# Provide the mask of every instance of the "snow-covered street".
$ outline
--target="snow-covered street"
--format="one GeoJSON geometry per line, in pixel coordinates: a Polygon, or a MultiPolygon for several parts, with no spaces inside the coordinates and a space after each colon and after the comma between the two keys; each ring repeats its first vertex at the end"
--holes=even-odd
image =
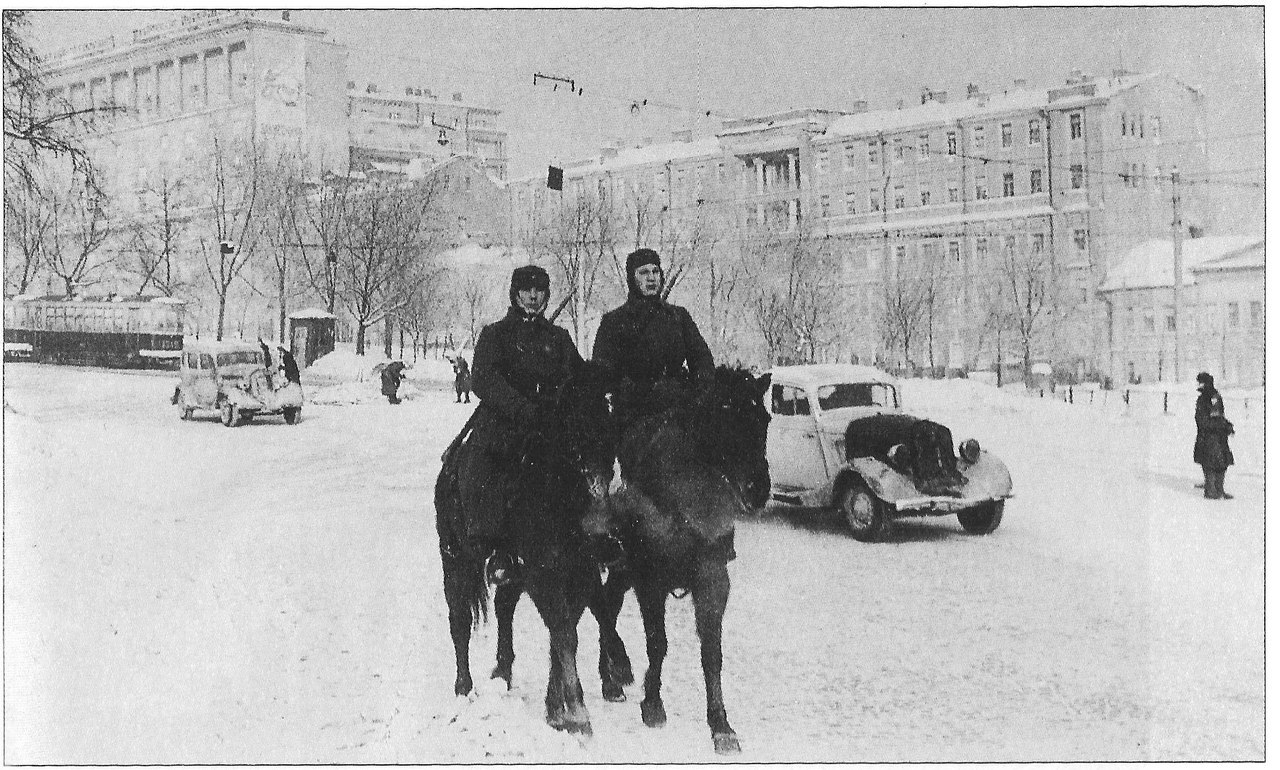
{"type": "MultiPolygon", "coordinates": [[[[690,600],[668,602],[670,649],[663,677],[668,726],[651,731],[640,721],[638,683],[622,705],[600,699],[595,622],[583,616],[579,660],[595,735],[587,740],[554,732],[542,720],[547,664],[546,632],[528,599],[517,611],[515,687],[508,693],[489,680],[497,629],[491,621],[472,638],[478,696],[457,699],[431,501],[440,454],[471,412],[444,386],[423,385],[399,407],[378,399],[376,381],[328,386],[357,397],[338,398],[312,383],[300,424],[288,427],[276,416],[227,430],[211,414],[183,423],[169,401],[177,376],[32,365],[4,366],[4,635],[6,764],[231,764],[531,762],[714,762],[690,600]]],[[[967,381],[910,381],[903,386],[907,409],[948,423],[957,440],[974,436],[1008,463],[1016,488],[1000,529],[988,537],[967,536],[953,517],[899,521],[887,543],[859,544],[833,515],[778,513],[739,523],[724,647],[726,706],[748,762],[1263,760],[1263,421],[1258,407],[1236,422],[1227,502],[1200,498],[1191,416],[1125,415],[1120,410],[1018,397],[967,381]]],[[[639,676],[644,671],[644,640],[635,600],[628,598],[619,626],[639,676]]]]}

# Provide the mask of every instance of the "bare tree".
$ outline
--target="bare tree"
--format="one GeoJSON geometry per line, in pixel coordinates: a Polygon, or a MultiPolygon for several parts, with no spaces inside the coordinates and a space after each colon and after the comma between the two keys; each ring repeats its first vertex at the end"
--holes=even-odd
{"type": "Polygon", "coordinates": [[[141,215],[130,225],[129,244],[129,257],[122,255],[120,268],[138,279],[137,293],[142,294],[150,285],[167,296],[173,296],[186,287],[180,272],[177,257],[190,219],[181,203],[192,185],[185,179],[164,174],[157,182],[143,189],[141,215]]]}
{"type": "Polygon", "coordinates": [[[1007,315],[1021,345],[1024,383],[1030,386],[1032,379],[1032,361],[1033,351],[1043,332],[1042,320],[1053,312],[1055,273],[1052,260],[1045,249],[1030,248],[1022,252],[1012,245],[1002,250],[1001,270],[1005,291],[1004,295],[1008,304],[1007,315]]]}
{"type": "Polygon", "coordinates": [[[110,236],[105,196],[89,180],[74,171],[56,195],[52,195],[50,211],[51,220],[43,249],[45,264],[51,275],[62,281],[65,295],[73,298],[80,289],[93,284],[112,260],[99,258],[98,252],[110,236]]]}
{"type": "Polygon", "coordinates": [[[936,295],[937,284],[932,266],[922,261],[909,261],[905,258],[892,260],[888,274],[883,286],[882,325],[883,343],[886,349],[897,347],[901,350],[901,364],[910,365],[914,362],[913,352],[922,331],[922,325],[928,316],[931,302],[936,295]]]}
{"type": "Polygon", "coordinates": [[[209,184],[206,203],[208,238],[201,238],[200,243],[206,275],[217,297],[216,339],[221,340],[225,330],[227,301],[232,286],[256,256],[261,227],[268,170],[261,147],[251,138],[239,143],[221,141],[215,137],[210,157],[209,184]]]}
{"type": "Polygon", "coordinates": [[[364,355],[367,327],[387,318],[409,302],[425,283],[436,280],[438,274],[428,266],[428,255],[435,253],[443,235],[436,216],[442,185],[434,174],[414,183],[374,183],[346,194],[337,273],[338,296],[357,324],[356,354],[364,355]]]}
{"type": "Polygon", "coordinates": [[[44,249],[53,220],[52,212],[45,194],[11,194],[7,189],[4,197],[5,267],[5,290],[10,293],[25,294],[35,281],[45,261],[44,249]]]}
{"type": "Polygon", "coordinates": [[[288,210],[288,234],[292,245],[298,247],[306,281],[312,289],[325,303],[327,311],[333,314],[337,300],[337,261],[348,203],[347,199],[351,185],[347,179],[334,176],[328,176],[314,183],[304,181],[303,192],[288,210]]]}
{"type": "Polygon", "coordinates": [[[469,347],[474,348],[493,295],[492,290],[493,282],[473,275],[463,279],[457,293],[457,300],[467,325],[469,347]]]}
{"type": "Polygon", "coordinates": [[[839,314],[838,292],[833,277],[832,253],[823,238],[815,236],[803,221],[791,232],[763,234],[753,245],[752,290],[749,302],[757,326],[773,359],[783,350],[787,350],[796,361],[814,361],[820,351],[834,340],[839,314]]]}

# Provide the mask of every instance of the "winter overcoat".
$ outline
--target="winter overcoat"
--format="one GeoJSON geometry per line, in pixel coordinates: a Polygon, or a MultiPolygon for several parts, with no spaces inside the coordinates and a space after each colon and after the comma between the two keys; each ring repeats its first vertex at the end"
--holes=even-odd
{"type": "Polygon", "coordinates": [[[383,396],[396,396],[398,388],[403,378],[402,371],[405,365],[399,361],[394,361],[387,365],[381,372],[381,391],[383,396]]]}
{"type": "Polygon", "coordinates": [[[1228,436],[1234,432],[1232,424],[1225,418],[1221,396],[1216,389],[1204,389],[1197,399],[1195,413],[1197,432],[1193,453],[1193,460],[1208,470],[1224,470],[1235,462],[1228,443],[1228,436]]]}
{"type": "Polygon", "coordinates": [[[711,352],[687,310],[656,298],[633,296],[620,307],[605,314],[597,332],[592,358],[604,364],[617,382],[615,393],[616,414],[623,429],[639,417],[662,410],[687,395],[690,385],[710,383],[714,377],[714,362],[711,352]]]}

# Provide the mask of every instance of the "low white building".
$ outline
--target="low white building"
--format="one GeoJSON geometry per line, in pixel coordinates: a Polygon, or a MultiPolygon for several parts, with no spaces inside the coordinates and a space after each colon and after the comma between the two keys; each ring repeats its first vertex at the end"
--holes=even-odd
{"type": "Polygon", "coordinates": [[[1107,320],[1110,376],[1117,382],[1190,381],[1199,370],[1212,373],[1220,386],[1252,387],[1264,383],[1265,279],[1265,243],[1260,236],[1215,236],[1184,240],[1182,253],[1181,336],[1175,342],[1174,277],[1173,244],[1171,240],[1149,240],[1128,250],[1100,287],[1100,293],[1108,305],[1107,320]],[[1175,376],[1174,349],[1180,349],[1179,364],[1175,376]]]}

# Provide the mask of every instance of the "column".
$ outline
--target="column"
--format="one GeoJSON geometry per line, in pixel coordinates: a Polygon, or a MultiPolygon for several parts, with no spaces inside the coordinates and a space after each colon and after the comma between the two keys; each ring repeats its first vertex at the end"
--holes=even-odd
{"type": "MultiPolygon", "coordinates": [[[[762,196],[765,192],[766,185],[765,178],[765,167],[760,157],[756,157],[751,160],[755,168],[756,180],[756,192],[757,196],[762,196]]],[[[764,220],[764,206],[763,201],[758,198],[756,205],[756,223],[763,226],[764,220]]]]}
{"type": "Polygon", "coordinates": [[[791,189],[799,189],[800,174],[798,153],[788,153],[788,165],[790,173],[790,185],[791,189]]]}
{"type": "Polygon", "coordinates": [[[788,211],[788,230],[792,231],[796,229],[798,220],[798,199],[792,198],[787,201],[788,211]]]}

